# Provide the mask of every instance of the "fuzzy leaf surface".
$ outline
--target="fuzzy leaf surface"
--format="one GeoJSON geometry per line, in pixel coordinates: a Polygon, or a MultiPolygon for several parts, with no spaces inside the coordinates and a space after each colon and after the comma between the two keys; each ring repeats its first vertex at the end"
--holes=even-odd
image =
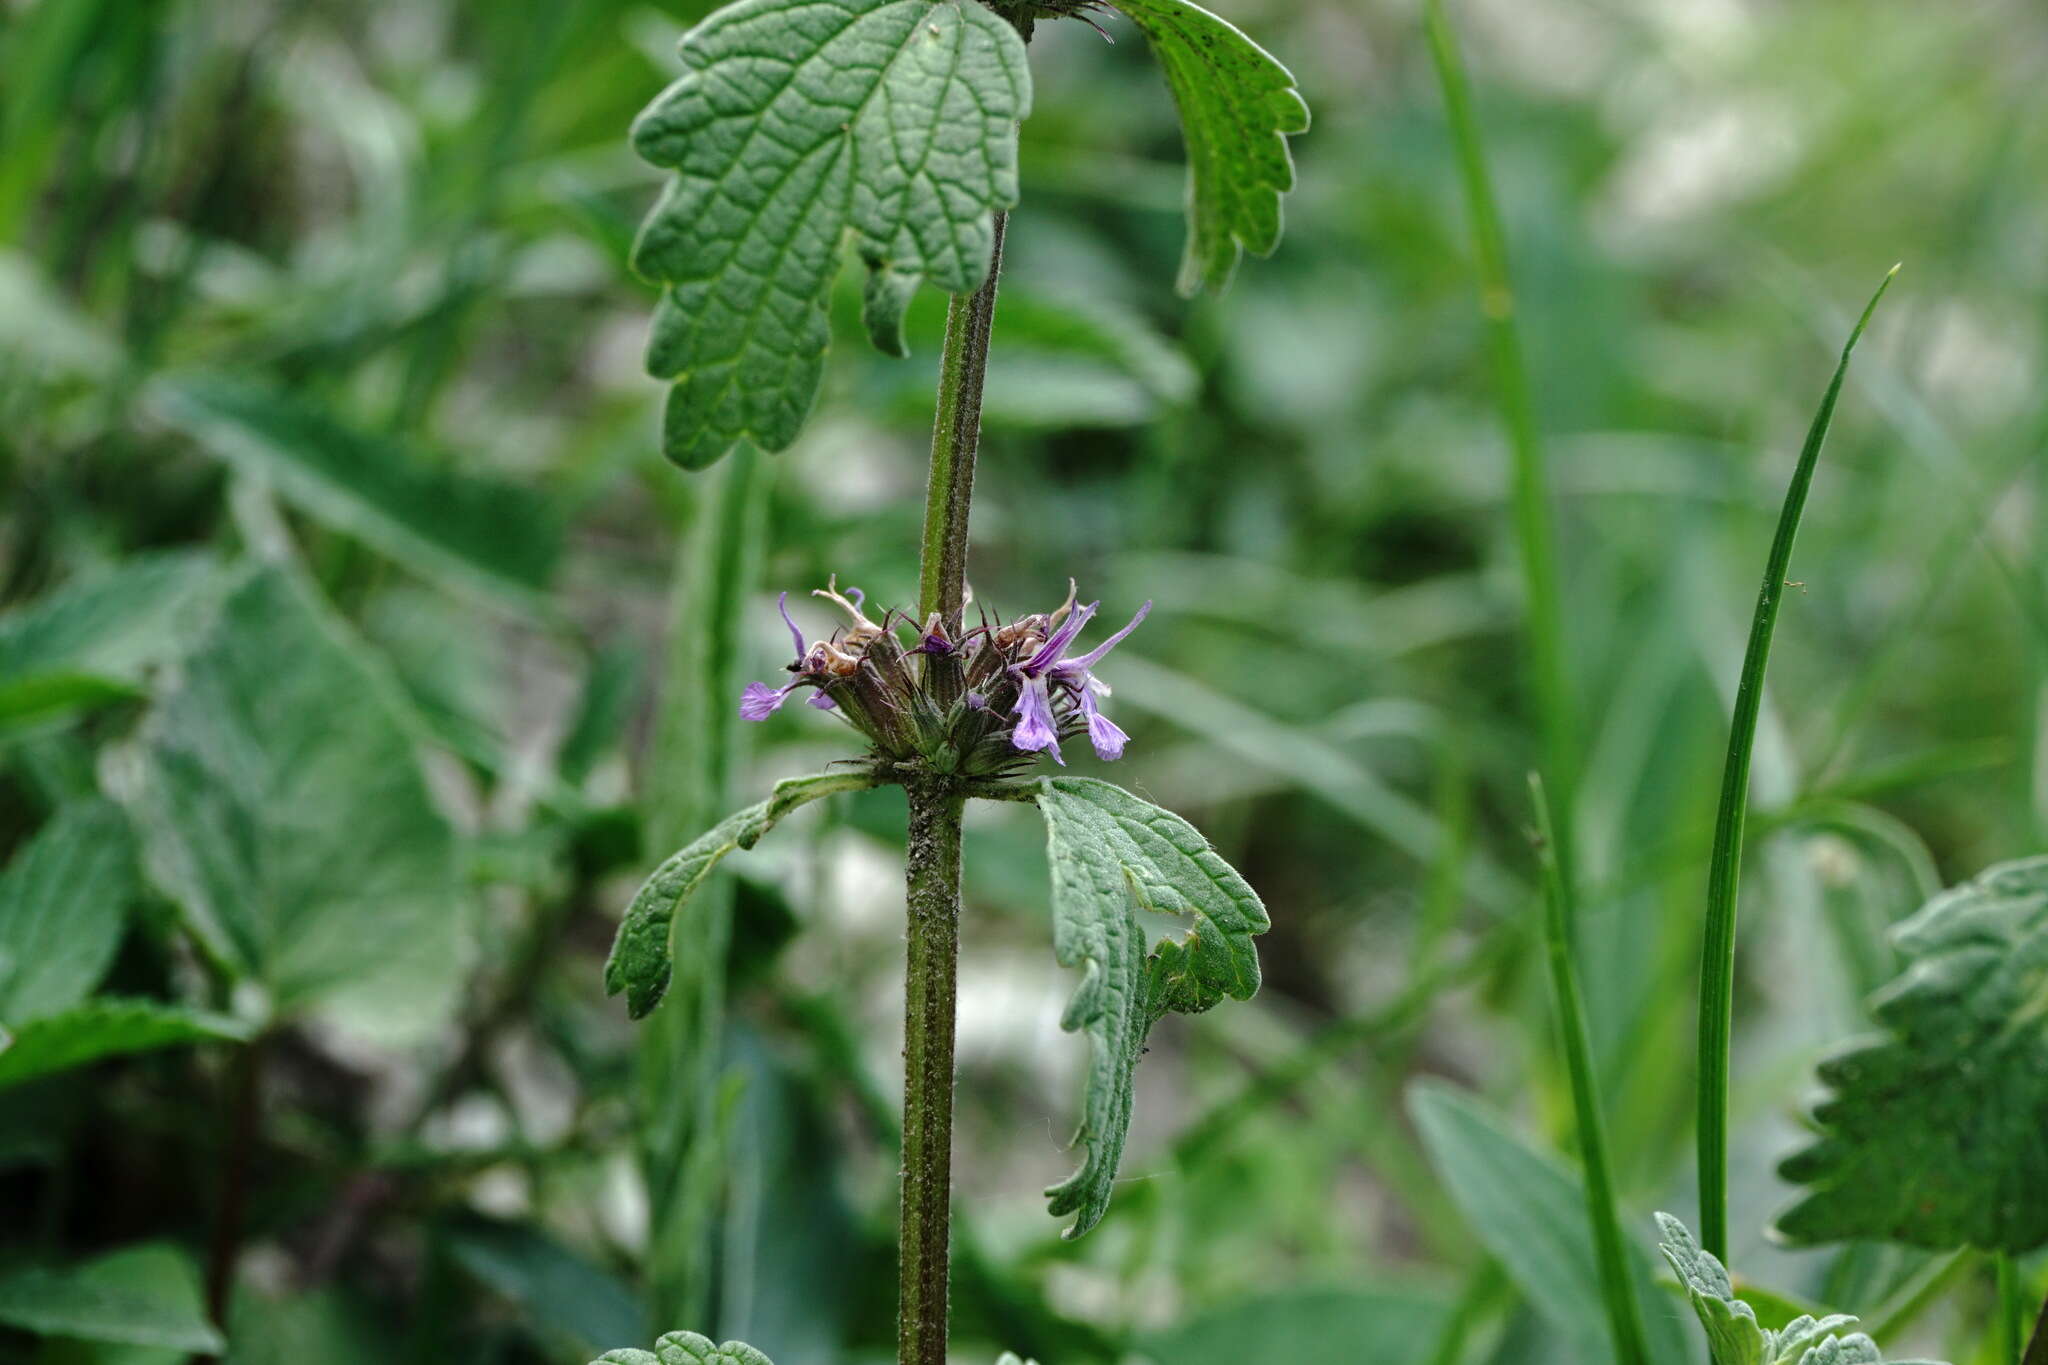
{"type": "Polygon", "coordinates": [[[1066,1237],[1082,1236],[1100,1221],[1108,1205],[1132,1113],[1135,1069],[1151,1026],[1168,1012],[1198,1013],[1225,998],[1249,999],[1259,987],[1260,971],[1252,936],[1269,928],[1269,918],[1257,895],[1188,822],[1107,782],[1061,776],[1037,783],[1036,800],[1047,824],[1056,959],[1084,974],[1063,1015],[1063,1029],[1087,1032],[1090,1052],[1082,1119],[1074,1142],[1085,1147],[1084,1163],[1071,1177],[1047,1191],[1053,1216],[1076,1215],[1066,1237]],[[1160,926],[1139,912],[1187,920],[1190,931],[1152,946],[1160,926]]]}
{"type": "Polygon", "coordinates": [[[115,808],[95,799],[67,806],[18,853],[0,875],[0,1021],[15,1028],[75,1005],[99,983],[118,948],[135,882],[128,826],[115,808]]]}
{"type": "Polygon", "coordinates": [[[686,72],[635,121],[632,143],[645,160],[676,172],[635,241],[633,267],[661,287],[647,355],[649,373],[672,382],[664,424],[664,452],[684,468],[707,467],[743,438],[774,452],[792,443],[815,398],[828,341],[827,293],[849,236],[871,272],[865,310],[870,334],[886,344],[900,339],[902,311],[920,278],[950,293],[971,292],[987,277],[992,247],[992,213],[1017,201],[1016,125],[1030,110],[1030,80],[1022,41],[1008,23],[972,0],[737,0],[693,29],[681,42],[686,72]]]}
{"type": "MultiPolygon", "coordinates": [[[[1840,1336],[1839,1329],[1855,1326],[1857,1320],[1850,1315],[1801,1316],[1775,1332],[1761,1327],[1751,1306],[1737,1298],[1724,1264],[1701,1247],[1688,1228],[1670,1215],[1659,1213],[1655,1217],[1663,1239],[1659,1247],[1681,1283],[1706,1333],[1714,1365],[1882,1365],[1882,1354],[1870,1337],[1859,1332],[1840,1336]]],[[[1893,1365],[1936,1365],[1925,1361],[1900,1362],[1893,1365]]]]}
{"type": "Polygon", "coordinates": [[[653,1353],[636,1347],[608,1351],[590,1365],[773,1365],[766,1355],[743,1342],[729,1341],[719,1344],[694,1332],[679,1331],[668,1333],[659,1338],[653,1353]]]}
{"type": "Polygon", "coordinates": [[[1286,138],[1309,128],[1309,111],[1286,68],[1231,23],[1186,0],[1111,0],[1146,36],[1162,66],[1180,116],[1189,164],[1187,203],[1189,233],[1177,287],[1186,295],[1227,285],[1244,250],[1263,257],[1275,250],[1282,232],[1281,195],[1293,187],[1294,173],[1286,138]]]}
{"type": "Polygon", "coordinates": [[[1964,1245],[2021,1255],[2048,1242],[2048,1032],[2048,856],[1994,866],[1975,880],[1941,894],[1897,929],[1893,940],[1907,967],[1874,1001],[1874,1014],[1886,1033],[1823,1062],[1818,1074],[1832,1094],[1814,1110],[1821,1138],[1783,1163],[1784,1177],[1807,1188],[1801,1199],[1778,1219],[1778,1230],[1798,1244],[1877,1238],[1940,1250],[1964,1245]]]}
{"type": "Polygon", "coordinates": [[[262,987],[271,1014],[282,1019],[315,1012],[363,1037],[397,1044],[415,1039],[445,1018],[461,988],[468,933],[467,899],[455,833],[429,796],[398,686],[305,588],[275,570],[252,573],[226,598],[212,632],[200,643],[145,728],[133,807],[152,878],[176,901],[193,933],[223,968],[262,987]]]}
{"type": "Polygon", "coordinates": [[[780,819],[799,807],[832,794],[867,789],[876,783],[866,772],[844,772],[779,781],[769,798],[732,814],[667,859],[638,890],[622,920],[604,970],[607,995],[626,994],[629,1016],[638,1020],[654,1009],[666,992],[672,972],[672,929],[674,920],[716,865],[733,851],[751,849],[780,819]]]}

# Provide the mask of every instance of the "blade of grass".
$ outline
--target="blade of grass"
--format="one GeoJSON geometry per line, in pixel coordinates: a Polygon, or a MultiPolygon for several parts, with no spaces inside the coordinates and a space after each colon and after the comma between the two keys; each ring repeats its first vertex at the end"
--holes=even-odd
{"type": "Polygon", "coordinates": [[[1538,835],[1538,851],[1543,879],[1546,953],[1561,1039],[1571,1086],[1579,1147],[1584,1170],[1587,1211],[1597,1255],[1602,1292],[1617,1360],[1623,1365],[1647,1365],[1649,1357],[1644,1324],[1631,1273],[1612,1183],[1598,1086],[1575,961],[1576,947],[1568,904],[1570,892],[1560,868],[1551,813],[1541,778],[1532,773],[1529,779],[1538,835]]]}
{"type": "Polygon", "coordinates": [[[2000,1253],[1994,1259],[1998,1305],[1997,1319],[1994,1328],[1994,1356],[2001,1365],[2021,1365],[2023,1349],[2027,1348],[2027,1316],[2030,1305],[2022,1277],[2014,1257],[2008,1253],[2000,1253]]]}
{"type": "Polygon", "coordinates": [[[1557,855],[1566,885],[1574,885],[1576,865],[1577,734],[1566,661],[1562,604],[1545,455],[1536,422],[1503,231],[1488,172],[1483,142],[1454,32],[1445,14],[1443,0],[1430,0],[1425,9],[1425,25],[1448,116],[1473,231],[1481,304],[1497,396],[1513,459],[1512,504],[1526,597],[1530,685],[1538,714],[1547,779],[1556,795],[1557,855]]]}
{"type": "Polygon", "coordinates": [[[1817,464],[1854,349],[1899,267],[1895,265],[1875,291],[1848,339],[1806,437],[1783,506],[1766,565],[1737,690],[1711,854],[1699,1004],[1697,1080],[1698,1174],[1702,1243],[1715,1257],[1727,1263],[1728,1099],[1737,898],[1751,764],[1766,667],[1797,532],[1817,464]]]}
{"type": "MultiPolygon", "coordinates": [[[[731,885],[723,878],[697,899],[690,916],[676,927],[676,971],[670,999],[643,1026],[636,1057],[641,1159],[649,1193],[648,1284],[654,1318],[661,1323],[712,1323],[712,1264],[726,1165],[719,1079],[732,906],[731,885]]],[[[651,772],[647,776],[646,832],[651,850],[665,854],[717,820],[732,805],[739,752],[737,698],[744,650],[743,607],[758,577],[766,528],[767,462],[759,452],[742,446],[706,478],[676,563],[665,670],[651,772]]]]}

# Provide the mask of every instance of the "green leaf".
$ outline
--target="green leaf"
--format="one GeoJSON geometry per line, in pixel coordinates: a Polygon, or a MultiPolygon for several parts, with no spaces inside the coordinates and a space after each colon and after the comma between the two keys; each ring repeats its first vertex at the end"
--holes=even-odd
{"type": "Polygon", "coordinates": [[[1244,249],[1262,257],[1274,251],[1282,232],[1281,194],[1293,187],[1293,166],[1285,137],[1307,131],[1310,115],[1289,71],[1231,23],[1186,0],[1110,0],[1146,34],[1163,68],[1180,115],[1189,163],[1187,201],[1190,232],[1177,286],[1185,295],[1226,286],[1244,249]]]}
{"type": "Polygon", "coordinates": [[[314,1011],[368,1039],[395,1044],[418,1038],[445,1018],[461,988],[469,918],[455,834],[429,797],[397,688],[303,587],[275,570],[252,573],[224,602],[219,618],[145,728],[133,807],[153,879],[178,903],[191,930],[221,966],[264,987],[272,1014],[286,1017],[314,1011]]]}
{"type": "Polygon", "coordinates": [[[176,1249],[157,1246],[127,1248],[88,1264],[62,1271],[39,1268],[22,1269],[0,1277],[0,1322],[35,1334],[92,1341],[167,1348],[186,1352],[219,1353],[225,1344],[205,1316],[198,1280],[176,1249]]]}
{"type": "Polygon", "coordinates": [[[196,375],[158,381],[149,392],[156,410],[205,449],[238,470],[273,484],[284,498],[334,529],[355,537],[426,577],[462,589],[526,604],[548,588],[562,545],[562,523],[547,501],[528,489],[437,462],[396,440],[344,425],[326,412],[288,393],[226,376],[196,375]]]}
{"type": "Polygon", "coordinates": [[[182,552],[140,556],[109,572],[68,584],[25,607],[0,617],[0,723],[42,719],[132,696],[150,668],[175,655],[202,625],[220,579],[220,568],[207,556],[182,552]]]}
{"type": "Polygon", "coordinates": [[[608,1340],[641,1337],[646,1327],[640,1299],[627,1286],[535,1228],[514,1224],[475,1222],[456,1227],[447,1233],[447,1245],[454,1260],[483,1284],[524,1309],[543,1330],[573,1343],[576,1349],[595,1349],[608,1340]]]}
{"type": "MultiPolygon", "coordinates": [[[[1581,1180],[1554,1155],[1529,1145],[1499,1114],[1467,1094],[1437,1083],[1419,1082],[1408,1090],[1408,1107],[1430,1159],[1478,1240],[1488,1249],[1538,1313],[1572,1344],[1578,1359],[1610,1359],[1611,1348],[1596,1257],[1581,1180]]],[[[1684,1362],[1696,1356],[1668,1302],[1658,1301],[1648,1256],[1631,1244],[1634,1274],[1654,1361],[1684,1362]]]]}
{"type": "MultiPolygon", "coordinates": [[[[1660,1212],[1655,1217],[1663,1239],[1659,1247],[1677,1275],[1705,1331],[1714,1365],[1853,1365],[1857,1362],[1881,1363],[1882,1356],[1870,1338],[1860,1333],[1839,1336],[1839,1329],[1854,1326],[1857,1319],[1850,1315],[1800,1316],[1776,1332],[1761,1327],[1753,1307],[1735,1296],[1729,1275],[1720,1261],[1702,1248],[1683,1222],[1660,1212]]],[[[1932,1365],[1928,1362],[1894,1362],[1898,1365],[1932,1365]]]]}
{"type": "Polygon", "coordinates": [[[626,993],[629,1017],[639,1020],[655,1008],[667,990],[672,970],[671,940],[674,918],[717,864],[734,849],[750,849],[782,818],[800,806],[836,793],[863,790],[876,785],[876,778],[862,770],[783,780],[777,784],[770,798],[734,813],[666,860],[637,892],[621,923],[604,971],[607,995],[626,993]]]}
{"type": "Polygon", "coordinates": [[[717,1344],[693,1332],[679,1331],[663,1335],[657,1342],[654,1352],[633,1348],[611,1350],[599,1357],[591,1365],[773,1365],[766,1355],[745,1343],[734,1341],[717,1344]]]}
{"type": "Polygon", "coordinates": [[[632,140],[642,158],[675,172],[633,249],[635,270],[662,285],[646,361],[651,375],[673,381],[665,419],[664,452],[684,468],[705,468],[743,438],[774,452],[792,443],[815,398],[828,339],[827,294],[848,236],[876,278],[865,297],[867,329],[884,345],[900,339],[902,310],[919,276],[951,294],[972,291],[987,278],[992,248],[992,213],[1017,201],[1016,124],[1030,109],[1030,80],[1022,42],[1008,23],[972,0],[741,0],[713,14],[684,38],[680,52],[688,70],[636,120],[632,140]]]}
{"type": "Polygon", "coordinates": [[[1151,1026],[1168,1012],[1200,1013],[1225,998],[1250,999],[1261,978],[1252,938],[1271,924],[1259,897],[1187,821],[1098,779],[1047,778],[1036,784],[1036,800],[1047,824],[1056,960],[1085,973],[1062,1018],[1063,1029],[1088,1033],[1091,1054],[1076,1143],[1086,1147],[1083,1164],[1070,1178],[1046,1191],[1053,1216],[1077,1215],[1065,1237],[1081,1237],[1099,1222],[1108,1205],[1131,1117],[1135,1068],[1151,1026]],[[1139,917],[1139,910],[1192,921],[1189,934],[1152,947],[1156,927],[1139,917]]]}
{"type": "Polygon", "coordinates": [[[117,810],[101,801],[84,801],[66,807],[0,872],[0,1018],[15,1028],[61,1011],[83,999],[103,977],[118,947],[136,882],[128,828],[117,810]]]}
{"type": "Polygon", "coordinates": [[[1161,1365],[1242,1365],[1257,1361],[1283,1362],[1287,1365],[1354,1365],[1359,1361],[1413,1362],[1429,1360],[1449,1321],[1448,1307],[1439,1296],[1414,1291],[1293,1288],[1202,1311],[1171,1328],[1140,1339],[1140,1353],[1161,1365]]]}
{"type": "Polygon", "coordinates": [[[2048,856],[1998,866],[1936,898],[1894,932],[1905,971],[1874,998],[1874,1014],[1886,1033],[1821,1063],[1819,1077],[1833,1094],[1814,1111],[1821,1138],[1783,1163],[1784,1178],[1806,1187],[1803,1197],[1777,1220],[1778,1231],[1796,1243],[1869,1238],[1941,1250],[1962,1245],[2022,1255],[2048,1239],[2048,1018],[2048,856]]]}
{"type": "Polygon", "coordinates": [[[146,1000],[103,997],[91,999],[62,1012],[15,1026],[13,1039],[0,1050],[0,1089],[109,1057],[210,1040],[245,1041],[250,1035],[250,1026],[236,1019],[146,1000]]]}

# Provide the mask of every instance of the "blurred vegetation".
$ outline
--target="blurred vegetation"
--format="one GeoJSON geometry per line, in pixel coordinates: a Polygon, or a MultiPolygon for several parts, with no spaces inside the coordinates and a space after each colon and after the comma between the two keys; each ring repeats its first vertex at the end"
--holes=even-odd
{"type": "MultiPolygon", "coordinates": [[[[71,957],[6,945],[0,998],[0,1359],[135,1365],[214,1346],[202,1308],[235,1263],[227,1355],[253,1361],[560,1360],[682,1326],[750,1340],[783,1365],[890,1359],[900,943],[899,797],[871,792],[736,863],[730,952],[699,966],[725,1024],[719,1055],[669,1086],[598,974],[618,908],[718,783],[748,798],[841,752],[840,732],[804,707],[746,735],[731,763],[692,740],[704,682],[772,676],[786,644],[772,601],[838,575],[883,603],[909,601],[941,299],[918,301],[909,363],[868,352],[848,288],[820,414],[790,454],[696,479],[663,465],[639,353],[650,300],[624,256],[658,178],[626,150],[627,122],[675,71],[674,40],[701,10],[622,0],[507,6],[464,0],[5,0],[0,13],[0,889],[74,935],[71,957]],[[647,1194],[661,1095],[716,1152],[681,1214],[647,1194]],[[707,581],[746,593],[727,621],[707,581]]],[[[1568,1100],[1546,998],[1525,776],[1535,758],[1503,435],[1485,366],[1466,215],[1416,6],[1243,0],[1227,13],[1292,66],[1314,110],[1283,247],[1218,298],[1175,299],[1183,170],[1170,102],[1130,26],[1043,25],[993,358],[972,578],[979,599],[1011,612],[1080,586],[1113,617],[1157,607],[1105,670],[1133,745],[1118,778],[1194,818],[1267,899],[1266,990],[1252,1006],[1162,1028],[1142,1070],[1125,1182],[1099,1231],[1065,1245],[1038,1192],[1065,1172],[1080,1062],[1048,944],[1039,833],[1004,810],[972,830],[962,989],[956,1338],[962,1359],[1352,1362],[1604,1359],[1597,1297],[1546,1299],[1531,1279],[1577,1273],[1503,1234],[1498,1184],[1573,1209],[1568,1100]]],[[[1904,7],[1867,0],[1475,0],[1457,7],[1502,201],[1561,528],[1567,654],[1584,746],[1576,814],[1582,968],[1624,1219],[1647,1250],[1651,1208],[1690,1209],[1693,983],[1720,750],[1755,577],[1798,442],[1854,309],[1894,260],[1907,267],[1858,358],[1802,533],[1760,737],[1736,1022],[1733,1264],[1779,1297],[1877,1316],[1929,1262],[1871,1245],[1792,1255],[1764,1242],[1813,1058],[1866,1023],[1862,995],[1894,970],[1881,930],[1941,885],[2048,839],[2048,387],[2048,13],[2018,1],[1904,7]]],[[[1964,1362],[1992,1282],[1970,1265],[1918,1330],[1964,1362]]],[[[1660,1293],[1648,1326],[1674,1353],[1684,1303],[1660,1293]]]]}

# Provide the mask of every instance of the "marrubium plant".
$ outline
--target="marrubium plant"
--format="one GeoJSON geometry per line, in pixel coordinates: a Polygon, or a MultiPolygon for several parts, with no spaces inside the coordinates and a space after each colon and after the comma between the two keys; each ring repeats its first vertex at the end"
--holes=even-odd
{"type": "MultiPolygon", "coordinates": [[[[1074,1175],[1048,1192],[1051,1211],[1084,1235],[1106,1212],[1132,1109],[1134,1069],[1151,1026],[1168,1012],[1198,1012],[1258,989],[1254,936],[1269,926],[1261,900],[1188,822],[1107,782],[1046,772],[1084,739],[1103,760],[1121,757],[1127,738],[1105,709],[1098,667],[1148,610],[1107,632],[1074,593],[1007,617],[966,604],[967,535],[981,406],[1007,212],[1018,200],[1017,133],[1033,101],[1026,45],[1039,22],[1105,13],[1094,0],[741,0],[711,15],[681,41],[685,72],[634,123],[633,146],[672,175],[634,245],[634,268],[661,287],[647,355],[649,372],[671,383],[663,424],[663,451],[685,469],[709,467],[742,441],[773,452],[791,445],[815,401],[827,349],[829,287],[850,252],[864,268],[863,320],[877,347],[901,356],[905,307],[924,281],[949,294],[916,603],[879,609],[833,582],[818,592],[840,616],[828,635],[810,637],[781,600],[793,647],[786,680],[754,683],[733,703],[758,721],[797,697],[848,724],[859,750],[824,775],[786,781],[667,859],[632,901],[607,966],[607,985],[639,1018],[658,1005],[671,974],[671,930],[680,907],[726,854],[750,847],[791,809],[835,793],[893,784],[907,793],[907,946],[899,1358],[903,1365],[944,1365],[946,1346],[955,987],[964,804],[973,797],[1035,803],[1047,823],[1056,958],[1083,974],[1062,1023],[1088,1036],[1090,1057],[1074,1175]]],[[[1185,294],[1226,284],[1243,252],[1275,248],[1292,170],[1286,139],[1309,121],[1289,72],[1227,21],[1185,0],[1116,0],[1159,57],[1181,117],[1189,159],[1188,240],[1178,285],[1185,294]]],[[[657,1354],[683,1361],[755,1361],[758,1352],[681,1333],[665,1338],[657,1354]]]]}

